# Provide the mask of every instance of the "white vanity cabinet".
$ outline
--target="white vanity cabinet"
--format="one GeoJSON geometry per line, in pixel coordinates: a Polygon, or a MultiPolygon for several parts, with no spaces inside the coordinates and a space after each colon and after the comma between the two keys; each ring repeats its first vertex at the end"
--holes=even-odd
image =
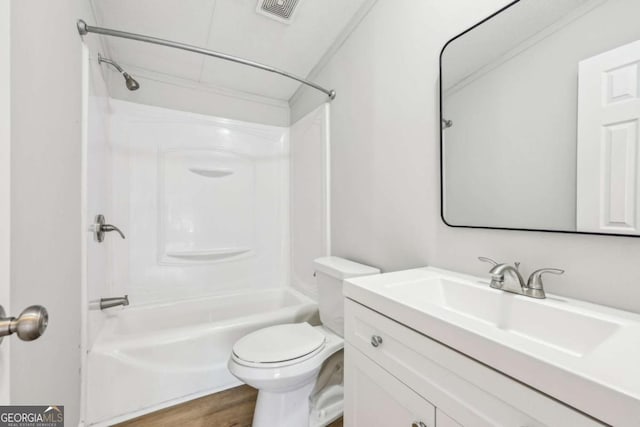
{"type": "Polygon", "coordinates": [[[359,351],[352,347],[348,349],[349,357],[345,359],[345,373],[349,376],[346,382],[349,386],[348,397],[345,401],[345,411],[351,415],[347,424],[357,426],[410,426],[415,425],[421,427],[420,423],[427,427],[435,427],[436,408],[426,400],[405,385],[359,351]]]}
{"type": "Polygon", "coordinates": [[[603,426],[599,422],[460,353],[370,309],[351,300],[345,299],[345,425],[349,427],[375,427],[408,426],[426,427],[487,426],[529,427],[546,426],[603,426]]]}

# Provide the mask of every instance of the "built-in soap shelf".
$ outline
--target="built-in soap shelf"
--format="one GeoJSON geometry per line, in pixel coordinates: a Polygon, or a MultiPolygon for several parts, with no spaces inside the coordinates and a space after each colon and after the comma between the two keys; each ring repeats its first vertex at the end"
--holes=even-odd
{"type": "Polygon", "coordinates": [[[197,175],[209,178],[219,178],[231,175],[235,172],[233,170],[225,169],[213,169],[193,168],[189,168],[189,171],[197,175]]]}
{"type": "Polygon", "coordinates": [[[244,247],[242,248],[220,248],[209,250],[179,251],[170,251],[166,252],[166,256],[173,258],[188,260],[199,261],[216,260],[228,258],[248,253],[253,249],[244,247]]]}
{"type": "Polygon", "coordinates": [[[158,222],[160,226],[160,238],[158,242],[158,261],[160,265],[199,265],[229,262],[252,255],[256,251],[255,238],[255,168],[251,158],[217,149],[174,149],[159,152],[159,171],[158,222]]]}

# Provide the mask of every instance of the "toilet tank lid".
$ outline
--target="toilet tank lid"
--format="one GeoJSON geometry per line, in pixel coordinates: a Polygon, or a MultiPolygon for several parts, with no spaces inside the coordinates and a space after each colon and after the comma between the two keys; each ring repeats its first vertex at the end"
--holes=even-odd
{"type": "Polygon", "coordinates": [[[331,256],[314,259],[314,264],[315,270],[339,279],[343,280],[348,278],[368,275],[379,274],[380,270],[377,268],[354,262],[340,257],[331,256]]]}

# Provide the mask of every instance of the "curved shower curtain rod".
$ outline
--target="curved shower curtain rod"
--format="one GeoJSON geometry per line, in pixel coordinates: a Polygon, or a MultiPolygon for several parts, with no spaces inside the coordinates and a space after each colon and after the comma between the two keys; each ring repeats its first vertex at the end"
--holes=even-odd
{"type": "Polygon", "coordinates": [[[85,35],[92,33],[122,38],[134,40],[183,50],[201,54],[233,62],[249,66],[284,76],[311,87],[326,94],[331,100],[335,99],[336,94],[335,90],[328,90],[312,82],[305,79],[276,68],[256,62],[214,51],[178,42],[127,32],[100,27],[90,26],[84,21],[80,19],[77,22],[77,28],[80,35],[85,35]]]}

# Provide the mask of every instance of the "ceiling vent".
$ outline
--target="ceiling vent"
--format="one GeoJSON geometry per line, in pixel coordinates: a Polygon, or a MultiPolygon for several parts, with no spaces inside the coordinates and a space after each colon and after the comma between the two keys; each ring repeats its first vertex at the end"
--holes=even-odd
{"type": "Polygon", "coordinates": [[[287,24],[291,23],[298,4],[300,0],[258,0],[257,12],[270,18],[287,24]]]}

